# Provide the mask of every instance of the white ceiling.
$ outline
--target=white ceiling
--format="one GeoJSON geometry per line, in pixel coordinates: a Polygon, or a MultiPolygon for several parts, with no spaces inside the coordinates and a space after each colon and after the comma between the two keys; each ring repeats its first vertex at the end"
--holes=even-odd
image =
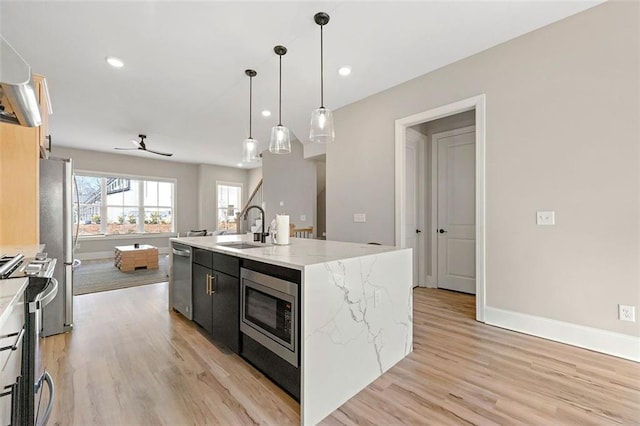
{"type": "MultiPolygon", "coordinates": [[[[54,112],[50,125],[55,145],[116,153],[114,147],[128,147],[139,132],[148,134],[147,148],[175,153],[171,160],[234,166],[240,161],[241,142],[248,134],[248,80],[243,71],[250,67],[259,72],[254,81],[254,136],[266,147],[271,127],[277,123],[278,60],[272,48],[279,43],[290,49],[283,59],[283,124],[306,143],[310,111],[319,106],[319,28],[313,21],[313,14],[323,10],[332,16],[325,30],[325,106],[333,110],[593,6],[602,1],[563,1],[297,2],[231,2],[135,1],[45,2],[0,0],[0,32],[39,74],[47,76],[54,112]],[[124,59],[125,68],[113,69],[104,60],[109,54],[124,59]],[[350,77],[339,77],[336,69],[347,64],[354,69],[350,77]],[[264,108],[274,112],[267,120],[259,114],[264,108]]],[[[122,155],[160,157],[130,150],[122,155]]]]}

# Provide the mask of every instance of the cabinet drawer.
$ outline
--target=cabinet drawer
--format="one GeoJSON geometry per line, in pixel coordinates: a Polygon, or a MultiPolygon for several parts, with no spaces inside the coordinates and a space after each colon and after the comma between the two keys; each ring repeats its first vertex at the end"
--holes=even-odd
{"type": "Polygon", "coordinates": [[[197,248],[193,248],[193,262],[208,268],[212,268],[213,262],[213,256],[212,258],[213,253],[207,250],[197,248]]]}
{"type": "Polygon", "coordinates": [[[227,255],[217,253],[213,253],[213,269],[227,274],[235,277],[239,277],[240,267],[239,258],[227,255]]]}
{"type": "MultiPolygon", "coordinates": [[[[11,347],[15,345],[20,336],[20,332],[23,328],[25,319],[24,304],[23,299],[13,305],[6,321],[0,330],[0,348],[11,347]]],[[[8,349],[0,351],[0,370],[4,370],[9,358],[9,355],[13,352],[18,352],[8,349]]],[[[20,358],[20,352],[17,357],[20,358]]]]}

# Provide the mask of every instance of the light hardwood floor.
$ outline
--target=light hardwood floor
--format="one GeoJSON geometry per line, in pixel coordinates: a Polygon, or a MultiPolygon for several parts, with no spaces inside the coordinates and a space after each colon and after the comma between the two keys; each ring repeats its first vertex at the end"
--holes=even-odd
{"type": "MultiPolygon", "coordinates": [[[[414,352],[322,422],[326,424],[536,424],[640,424],[640,364],[484,325],[474,321],[474,300],[471,296],[439,290],[417,289],[414,293],[414,352]]],[[[57,385],[56,403],[49,424],[65,425],[208,424],[299,424],[299,404],[238,357],[213,344],[191,323],[178,314],[166,311],[167,285],[163,283],[75,297],[75,328],[72,333],[45,338],[46,364],[57,385]]]]}

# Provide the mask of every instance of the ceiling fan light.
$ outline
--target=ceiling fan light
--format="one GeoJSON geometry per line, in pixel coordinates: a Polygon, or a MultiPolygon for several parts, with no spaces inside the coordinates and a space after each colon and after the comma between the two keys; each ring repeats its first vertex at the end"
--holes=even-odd
{"type": "Polygon", "coordinates": [[[287,154],[291,152],[290,132],[288,128],[281,125],[277,125],[272,128],[269,149],[270,152],[276,154],[287,154]]]}
{"type": "Polygon", "coordinates": [[[310,134],[310,141],[316,143],[328,143],[333,142],[335,138],[335,134],[333,122],[332,111],[322,107],[312,111],[311,115],[310,134]]]}
{"type": "Polygon", "coordinates": [[[258,155],[258,141],[252,138],[248,138],[243,141],[242,159],[242,163],[256,163],[260,161],[260,157],[258,155]]]}

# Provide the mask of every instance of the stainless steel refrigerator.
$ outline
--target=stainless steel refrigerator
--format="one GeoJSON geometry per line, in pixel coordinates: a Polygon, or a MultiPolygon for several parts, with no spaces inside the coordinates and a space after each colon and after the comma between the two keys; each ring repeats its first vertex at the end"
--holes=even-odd
{"type": "Polygon", "coordinates": [[[44,244],[48,257],[57,259],[54,275],[59,284],[57,295],[49,304],[43,307],[41,336],[47,336],[63,333],[71,330],[73,323],[73,205],[72,197],[73,171],[72,159],[48,158],[40,160],[40,243],[44,244]]]}

